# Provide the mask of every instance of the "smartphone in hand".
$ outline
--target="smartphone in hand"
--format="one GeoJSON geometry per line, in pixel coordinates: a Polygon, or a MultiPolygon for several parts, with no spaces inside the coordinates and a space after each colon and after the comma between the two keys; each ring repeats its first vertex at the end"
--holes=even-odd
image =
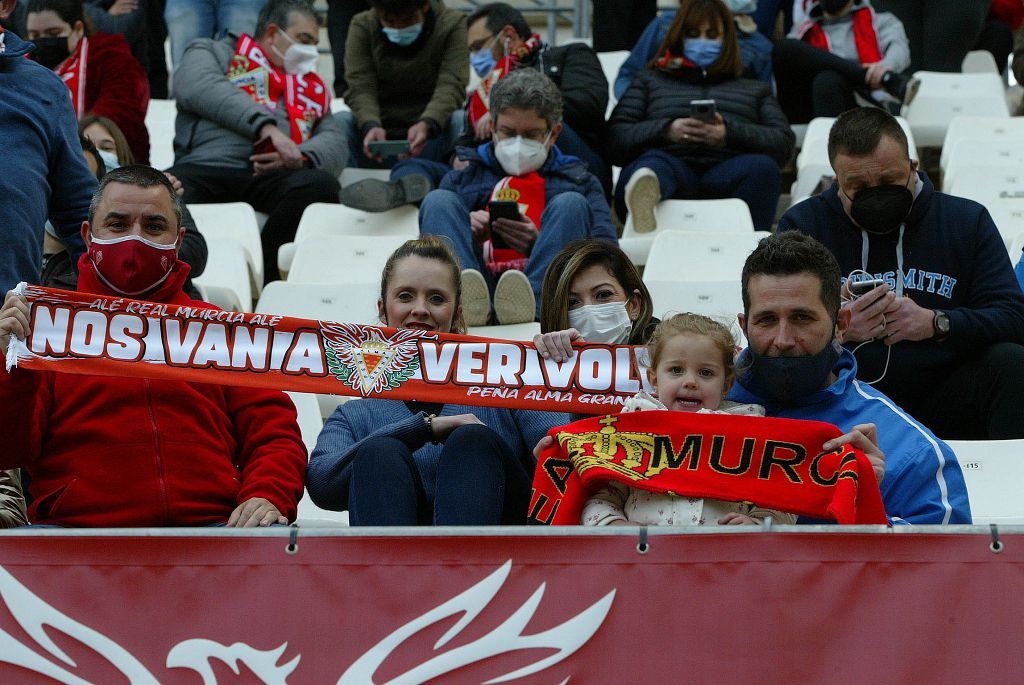
{"type": "MultiPolygon", "coordinates": [[[[497,219],[503,218],[516,221],[520,221],[521,217],[518,203],[514,201],[494,200],[489,203],[488,208],[491,223],[497,219]]],[[[492,227],[491,232],[492,246],[496,249],[511,249],[502,236],[495,232],[492,227]]]]}
{"type": "Polygon", "coordinates": [[[369,141],[368,148],[373,155],[381,157],[396,157],[402,154],[408,154],[410,151],[410,145],[408,140],[386,140],[382,141],[369,141]]]}
{"type": "Polygon", "coordinates": [[[254,154],[260,154],[275,152],[275,147],[269,135],[257,141],[254,145],[254,154]]]}
{"type": "Polygon", "coordinates": [[[714,123],[717,112],[716,100],[712,99],[694,100],[690,102],[691,113],[691,117],[707,123],[714,123]]]}

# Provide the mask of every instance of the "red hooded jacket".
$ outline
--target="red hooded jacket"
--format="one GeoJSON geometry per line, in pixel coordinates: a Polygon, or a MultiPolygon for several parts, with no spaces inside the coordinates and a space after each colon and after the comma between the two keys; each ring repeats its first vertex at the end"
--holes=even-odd
{"type": "MultiPolygon", "coordinates": [[[[25,467],[30,475],[30,522],[75,527],[121,527],[200,526],[226,522],[235,507],[254,496],[267,499],[291,521],[303,492],[307,453],[300,436],[293,404],[283,392],[176,381],[77,375],[20,369],[6,373],[0,368],[0,429],[5,441],[0,453],[0,469],[25,467]]],[[[190,268],[179,261],[166,282],[147,300],[189,306],[210,307],[187,297],[180,290],[190,268]]],[[[100,282],[86,254],[79,262],[79,291],[115,295],[100,282]]]]}

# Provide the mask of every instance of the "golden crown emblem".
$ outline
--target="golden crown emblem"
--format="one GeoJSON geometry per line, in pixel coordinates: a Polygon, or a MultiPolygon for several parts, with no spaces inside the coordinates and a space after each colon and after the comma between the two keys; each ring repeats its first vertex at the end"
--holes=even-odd
{"type": "Polygon", "coordinates": [[[608,469],[635,481],[646,479],[660,472],[665,467],[649,468],[639,471],[646,461],[649,465],[650,456],[654,451],[656,434],[645,432],[621,432],[615,427],[620,417],[609,415],[600,420],[602,428],[596,432],[578,433],[558,432],[557,437],[560,446],[564,448],[578,473],[582,475],[588,469],[598,467],[608,469]]]}

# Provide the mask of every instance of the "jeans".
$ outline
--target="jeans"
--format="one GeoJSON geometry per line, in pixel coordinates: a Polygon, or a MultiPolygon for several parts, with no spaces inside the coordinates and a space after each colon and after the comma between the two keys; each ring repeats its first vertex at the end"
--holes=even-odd
{"type": "Polygon", "coordinates": [[[309,169],[276,172],[257,177],[247,170],[181,163],[167,170],[182,182],[184,189],[184,200],[188,203],[247,202],[257,211],[267,213],[268,217],[261,234],[266,282],[278,279],[277,252],[281,245],[292,240],[303,212],[307,206],[315,202],[338,203],[339,185],[337,179],[323,170],[309,169]]]}
{"type": "MultiPolygon", "coordinates": [[[[546,270],[554,256],[573,240],[588,238],[593,220],[591,209],[585,197],[577,192],[566,192],[549,199],[541,216],[541,226],[524,271],[532,286],[539,318],[542,284],[546,270]]],[[[474,239],[470,226],[469,215],[471,210],[457,193],[446,190],[435,190],[427,195],[420,207],[420,233],[444,236],[450,241],[463,269],[476,269],[482,273],[492,294],[496,283],[483,258],[481,244],[474,239]]]]}
{"type": "MultiPolygon", "coordinates": [[[[438,163],[443,166],[452,141],[457,138],[459,131],[454,130],[453,122],[449,122],[449,129],[429,138],[419,156],[406,160],[400,160],[395,157],[385,157],[382,163],[369,158],[364,154],[363,145],[365,134],[357,128],[355,116],[350,112],[340,112],[334,115],[336,122],[345,129],[349,147],[349,166],[365,169],[390,169],[399,165],[404,161],[427,160],[438,163]]],[[[392,174],[392,179],[398,178],[392,174]]]]}
{"type": "Polygon", "coordinates": [[[625,187],[632,175],[639,169],[645,167],[652,169],[658,177],[662,199],[715,199],[736,197],[748,204],[755,230],[770,231],[774,220],[780,193],[781,175],[777,164],[771,157],[761,154],[742,154],[700,171],[681,159],[663,150],[649,150],[623,169],[615,193],[615,204],[620,216],[625,216],[625,187]]]}
{"type": "Polygon", "coordinates": [[[217,38],[229,32],[239,36],[243,33],[254,35],[258,15],[266,0],[167,0],[164,14],[171,43],[171,49],[173,68],[179,66],[183,55],[190,42],[198,38],[217,38]]]}
{"type": "Polygon", "coordinates": [[[797,39],[782,39],[775,45],[772,56],[774,72],[778,90],[778,99],[790,123],[806,123],[816,117],[836,117],[844,111],[856,107],[855,91],[870,99],[870,91],[864,81],[865,70],[859,63],[837,56],[797,39]]]}
{"type": "Polygon", "coordinates": [[[433,502],[429,500],[411,449],[400,440],[390,437],[368,438],[357,450],[353,459],[348,501],[351,526],[476,525],[525,525],[531,490],[532,476],[495,431],[483,425],[465,425],[454,430],[445,440],[439,460],[433,502]]]}

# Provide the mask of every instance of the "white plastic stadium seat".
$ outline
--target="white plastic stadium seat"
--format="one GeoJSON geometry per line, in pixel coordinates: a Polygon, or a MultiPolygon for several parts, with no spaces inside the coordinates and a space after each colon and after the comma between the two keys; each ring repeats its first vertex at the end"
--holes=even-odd
{"type": "Polygon", "coordinates": [[[946,441],[956,454],[965,478],[974,524],[1024,524],[1024,499],[1020,496],[1024,488],[1024,440],[970,441],[951,441],[946,441]]]}
{"type": "MultiPolygon", "coordinates": [[[[323,426],[323,419],[320,412],[320,407],[316,395],[307,393],[286,392],[297,408],[298,423],[307,452],[311,454],[315,446],[318,435],[323,426]]],[[[308,492],[304,491],[303,496],[298,505],[297,523],[301,526],[343,526],[348,524],[348,513],[324,510],[318,507],[311,501],[308,492]]]]}
{"type": "Polygon", "coordinates": [[[229,310],[249,312],[252,308],[252,291],[246,253],[240,244],[229,240],[207,240],[208,256],[206,266],[202,275],[195,279],[196,283],[202,286],[212,303],[229,310]]]}
{"type": "Polygon", "coordinates": [[[964,73],[984,73],[999,74],[1000,72],[992,53],[986,50],[974,50],[967,53],[962,63],[961,71],[964,73]]]}
{"type": "Polygon", "coordinates": [[[711,200],[662,200],[656,208],[656,221],[658,229],[649,233],[637,233],[634,228],[631,216],[627,221],[619,246],[637,266],[646,264],[656,237],[663,231],[711,231],[725,233],[744,233],[753,232],[753,225],[748,206],[742,200],[732,198],[711,200]]]}
{"type": "Polygon", "coordinates": [[[617,101],[614,91],[614,84],[621,66],[629,56],[630,52],[625,50],[620,51],[600,52],[597,55],[608,83],[609,89],[609,100],[605,117],[609,117],[617,101]]]}
{"type": "Polygon", "coordinates": [[[533,337],[541,332],[540,325],[537,321],[519,324],[500,325],[473,327],[469,328],[469,334],[475,336],[504,340],[525,341],[529,342],[533,340],[533,337]]]}
{"type": "Polygon", "coordinates": [[[251,277],[252,293],[257,296],[262,287],[264,275],[263,255],[260,231],[255,212],[249,204],[241,202],[229,203],[189,204],[188,208],[199,230],[208,242],[230,240],[237,243],[244,249],[251,277]]]}
{"type": "Polygon", "coordinates": [[[790,189],[791,201],[791,206],[799,200],[810,196],[821,180],[822,176],[834,176],[834,171],[830,164],[810,164],[799,170],[796,178],[790,189]]]}
{"type": "Polygon", "coordinates": [[[972,115],[1009,118],[1009,114],[1003,82],[998,74],[961,74],[918,71],[914,74],[921,82],[918,92],[912,103],[904,108],[903,114],[909,121],[919,145],[934,146],[942,145],[951,122],[957,115],[972,115]]]}
{"type": "Polygon", "coordinates": [[[343,235],[402,236],[409,240],[419,236],[418,211],[412,204],[380,213],[371,213],[338,204],[314,203],[305,208],[296,231],[295,240],[297,242],[311,236],[326,235],[343,235]]]}
{"type": "Polygon", "coordinates": [[[308,238],[296,243],[295,256],[288,274],[288,281],[295,283],[368,283],[379,282],[380,275],[389,256],[406,242],[406,238],[399,236],[318,236],[308,238]]]}
{"type": "Polygon", "coordinates": [[[957,172],[952,178],[946,177],[943,184],[943,191],[949,194],[974,200],[987,206],[992,201],[1003,198],[1016,198],[1024,201],[1024,154],[1022,154],[1022,161],[1016,164],[996,165],[967,165],[955,167],[957,172]]]}
{"type": "Polygon", "coordinates": [[[350,109],[345,102],[343,98],[337,97],[332,99],[331,104],[331,113],[334,114],[350,111],[350,109]]]}
{"type": "Polygon", "coordinates": [[[952,119],[943,141],[940,159],[940,167],[948,174],[957,164],[973,164],[1009,158],[1017,159],[1024,140],[1024,118],[1019,117],[977,116],[957,116],[952,119]],[[1002,151],[1006,155],[998,155],[1002,151]]]}
{"type": "Polygon", "coordinates": [[[150,99],[144,122],[150,137],[150,165],[155,169],[164,170],[174,165],[173,141],[175,133],[176,104],[174,100],[150,99]]]}
{"type": "Polygon", "coordinates": [[[379,297],[379,275],[376,283],[325,284],[295,283],[284,281],[273,281],[264,288],[256,308],[256,312],[302,318],[366,324],[379,324],[377,301],[379,297]]]}
{"type": "Polygon", "coordinates": [[[986,203],[986,207],[989,211],[1008,249],[1020,233],[1024,232],[1024,197],[1016,198],[998,198],[986,203]]]}
{"type": "Polygon", "coordinates": [[[1009,249],[1011,262],[1015,268],[1024,253],[1024,229],[1013,239],[1009,249]]]}

